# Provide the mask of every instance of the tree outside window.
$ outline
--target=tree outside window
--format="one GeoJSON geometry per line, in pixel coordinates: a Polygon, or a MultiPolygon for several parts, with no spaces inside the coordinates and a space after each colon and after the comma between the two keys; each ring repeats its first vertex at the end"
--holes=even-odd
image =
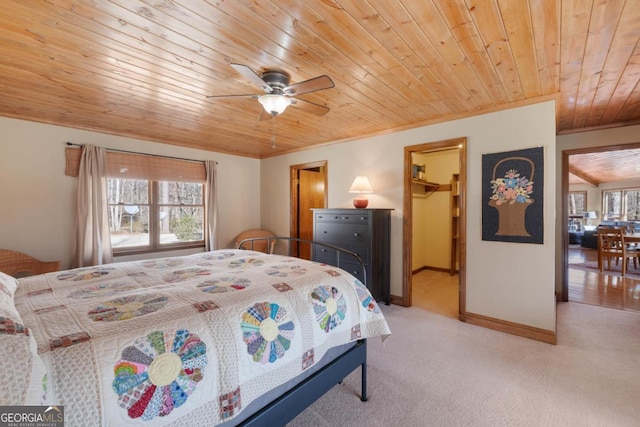
{"type": "Polygon", "coordinates": [[[631,221],[640,220],[640,190],[628,190],[624,191],[625,199],[625,209],[627,220],[631,221]]]}
{"type": "Polygon", "coordinates": [[[618,219],[621,217],[622,209],[622,192],[619,190],[615,191],[602,191],[603,219],[612,220],[618,219]]]}
{"type": "Polygon", "coordinates": [[[582,216],[587,210],[587,191],[571,191],[568,196],[569,200],[568,206],[569,206],[568,213],[572,216],[582,216]]]}
{"type": "Polygon", "coordinates": [[[116,252],[155,250],[164,248],[191,246],[195,244],[204,244],[204,204],[202,183],[155,181],[115,178],[109,178],[107,182],[108,192],[109,221],[112,249],[116,252]]]}

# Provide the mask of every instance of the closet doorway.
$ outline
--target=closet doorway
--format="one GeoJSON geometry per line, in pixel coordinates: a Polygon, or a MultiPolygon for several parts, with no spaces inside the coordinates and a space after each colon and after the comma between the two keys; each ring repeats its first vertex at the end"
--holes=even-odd
{"type": "MultiPolygon", "coordinates": [[[[328,205],[327,184],[327,160],[290,166],[291,202],[290,200],[291,211],[290,236],[307,240],[313,240],[313,208],[324,208],[328,205]]],[[[291,256],[307,259],[311,259],[311,249],[309,244],[291,242],[291,256]]]]}
{"type": "Polygon", "coordinates": [[[403,306],[410,306],[418,304],[422,307],[424,298],[439,299],[437,292],[433,292],[441,283],[443,287],[450,286],[442,295],[447,298],[446,304],[458,304],[451,309],[457,317],[464,321],[465,305],[466,273],[465,264],[466,252],[466,137],[440,141],[405,147],[404,164],[403,241],[403,306]],[[429,288],[423,292],[425,282],[429,288]]]}

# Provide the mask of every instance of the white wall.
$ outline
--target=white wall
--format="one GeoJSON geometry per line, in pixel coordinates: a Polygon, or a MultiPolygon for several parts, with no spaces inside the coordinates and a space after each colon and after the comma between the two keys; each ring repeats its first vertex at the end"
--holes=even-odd
{"type": "MultiPolygon", "coordinates": [[[[220,235],[220,246],[232,246],[235,236],[245,229],[260,226],[260,160],[223,154],[56,126],[0,117],[0,248],[20,251],[43,260],[62,260],[64,268],[69,268],[74,250],[77,179],[65,176],[65,161],[64,150],[66,141],[145,153],[180,157],[198,160],[218,160],[220,235]]],[[[167,256],[175,253],[164,252],[157,256],[167,256]]]]}
{"type": "Polygon", "coordinates": [[[0,247],[18,250],[45,260],[60,259],[68,267],[73,251],[76,179],[64,176],[64,143],[68,141],[93,144],[110,148],[197,159],[213,159],[219,161],[221,244],[231,247],[235,235],[247,228],[264,227],[280,235],[289,235],[289,165],[328,160],[328,188],[329,208],[352,207],[352,195],[347,190],[356,175],[368,175],[375,192],[369,198],[371,207],[393,208],[391,231],[391,290],[393,295],[402,295],[403,150],[405,146],[460,137],[468,138],[467,235],[467,311],[473,313],[548,330],[555,331],[554,273],[547,267],[555,262],[554,219],[556,195],[556,166],[554,102],[543,103],[339,144],[329,145],[287,155],[258,160],[79,130],[0,117],[0,247]],[[481,154],[487,152],[499,152],[536,146],[545,146],[545,228],[543,245],[487,242],[481,240],[481,154]]]}
{"type": "MultiPolygon", "coordinates": [[[[590,220],[595,224],[599,223],[602,217],[601,206],[601,189],[592,185],[588,184],[574,184],[569,186],[569,191],[574,191],[578,192],[581,191],[586,192],[587,196],[587,200],[586,211],[595,211],[598,216],[598,218],[590,220]]],[[[558,204],[558,209],[560,209],[562,205],[558,204]]],[[[561,178],[557,182],[562,183],[561,178]]]]}
{"type": "Polygon", "coordinates": [[[375,192],[369,196],[369,206],[375,208],[393,208],[391,232],[391,294],[402,296],[402,267],[403,245],[402,236],[403,158],[405,146],[466,136],[468,141],[467,226],[467,312],[474,313],[555,332],[555,311],[554,272],[548,267],[554,265],[555,251],[556,160],[555,139],[555,102],[546,102],[537,104],[400,132],[315,148],[296,153],[265,159],[261,163],[262,226],[278,234],[288,235],[290,210],[289,199],[289,166],[320,160],[328,160],[328,204],[330,208],[352,207],[348,188],[356,175],[367,175],[375,192]],[[483,201],[481,195],[481,158],[483,153],[507,151],[538,146],[545,146],[544,245],[491,242],[481,240],[481,211],[483,201]]]}

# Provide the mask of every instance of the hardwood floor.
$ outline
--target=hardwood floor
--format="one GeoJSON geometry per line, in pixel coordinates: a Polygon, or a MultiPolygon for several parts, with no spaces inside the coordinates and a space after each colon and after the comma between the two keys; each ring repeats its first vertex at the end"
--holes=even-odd
{"type": "Polygon", "coordinates": [[[443,272],[431,270],[424,270],[413,275],[412,280],[412,305],[428,311],[442,315],[447,317],[458,318],[459,305],[458,300],[458,283],[459,277],[457,274],[452,276],[447,272],[443,272]]]}
{"type": "Polygon", "coordinates": [[[589,262],[597,262],[597,250],[571,245],[569,249],[568,283],[569,289],[569,301],[631,311],[640,311],[640,276],[630,277],[626,274],[623,278],[619,272],[600,272],[582,268],[578,268],[575,264],[589,262]]]}
{"type": "MultiPolygon", "coordinates": [[[[578,267],[571,264],[583,264],[587,262],[597,263],[597,250],[572,245],[569,249],[569,264],[568,268],[569,288],[569,301],[574,302],[617,309],[640,312],[640,275],[621,277],[619,272],[601,272],[578,267]]],[[[431,270],[424,270],[413,275],[412,282],[412,300],[413,306],[448,317],[458,318],[458,275],[452,276],[448,273],[431,270]]]]}

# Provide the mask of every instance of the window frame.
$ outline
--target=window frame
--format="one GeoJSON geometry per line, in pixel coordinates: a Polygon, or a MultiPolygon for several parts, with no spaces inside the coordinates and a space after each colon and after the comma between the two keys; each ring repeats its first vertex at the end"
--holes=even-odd
{"type": "Polygon", "coordinates": [[[627,193],[633,192],[640,193],[640,187],[632,187],[628,188],[615,188],[604,190],[602,190],[601,197],[601,205],[603,220],[622,221],[639,221],[640,219],[629,219],[627,203],[627,193]],[[618,193],[620,198],[620,208],[616,215],[610,215],[608,209],[608,199],[606,195],[609,193],[618,193]]]}
{"type": "MultiPolygon", "coordinates": [[[[146,254],[167,251],[205,247],[205,231],[207,228],[207,218],[205,200],[206,183],[202,182],[188,182],[191,184],[198,184],[202,186],[202,195],[201,204],[185,205],[191,207],[201,208],[203,212],[202,239],[198,240],[182,242],[161,243],[160,211],[162,207],[171,206],[181,206],[176,204],[159,203],[160,182],[184,182],[182,181],[176,181],[141,179],[135,179],[148,182],[148,203],[149,215],[148,225],[149,229],[149,244],[142,246],[129,246],[116,248],[112,247],[112,252],[114,257],[127,255],[146,254]]],[[[118,179],[133,179],[125,177],[107,177],[107,180],[118,179]]],[[[121,205],[132,205],[129,203],[122,203],[121,205]]],[[[115,205],[108,202],[109,207],[115,205]]]]}
{"type": "Polygon", "coordinates": [[[622,216],[623,208],[623,202],[624,204],[623,198],[622,189],[610,189],[608,190],[603,190],[601,194],[601,206],[602,216],[603,220],[618,220],[622,216]],[[608,199],[606,195],[609,193],[620,193],[620,210],[612,217],[609,211],[608,206],[608,199]]]}
{"type": "Polygon", "coordinates": [[[583,217],[587,210],[587,191],[569,191],[568,196],[568,213],[569,217],[583,217]],[[577,212],[572,212],[571,208],[572,204],[570,200],[572,196],[580,196],[583,200],[583,206],[584,210],[581,212],[575,211],[577,212]]]}
{"type": "Polygon", "coordinates": [[[640,221],[640,216],[638,213],[639,209],[637,209],[640,205],[640,204],[636,204],[636,211],[635,209],[636,214],[632,218],[629,212],[629,204],[628,199],[629,193],[636,193],[636,198],[637,200],[640,193],[640,188],[631,188],[623,190],[622,195],[624,204],[624,208],[623,210],[625,217],[627,221],[640,221]]]}

